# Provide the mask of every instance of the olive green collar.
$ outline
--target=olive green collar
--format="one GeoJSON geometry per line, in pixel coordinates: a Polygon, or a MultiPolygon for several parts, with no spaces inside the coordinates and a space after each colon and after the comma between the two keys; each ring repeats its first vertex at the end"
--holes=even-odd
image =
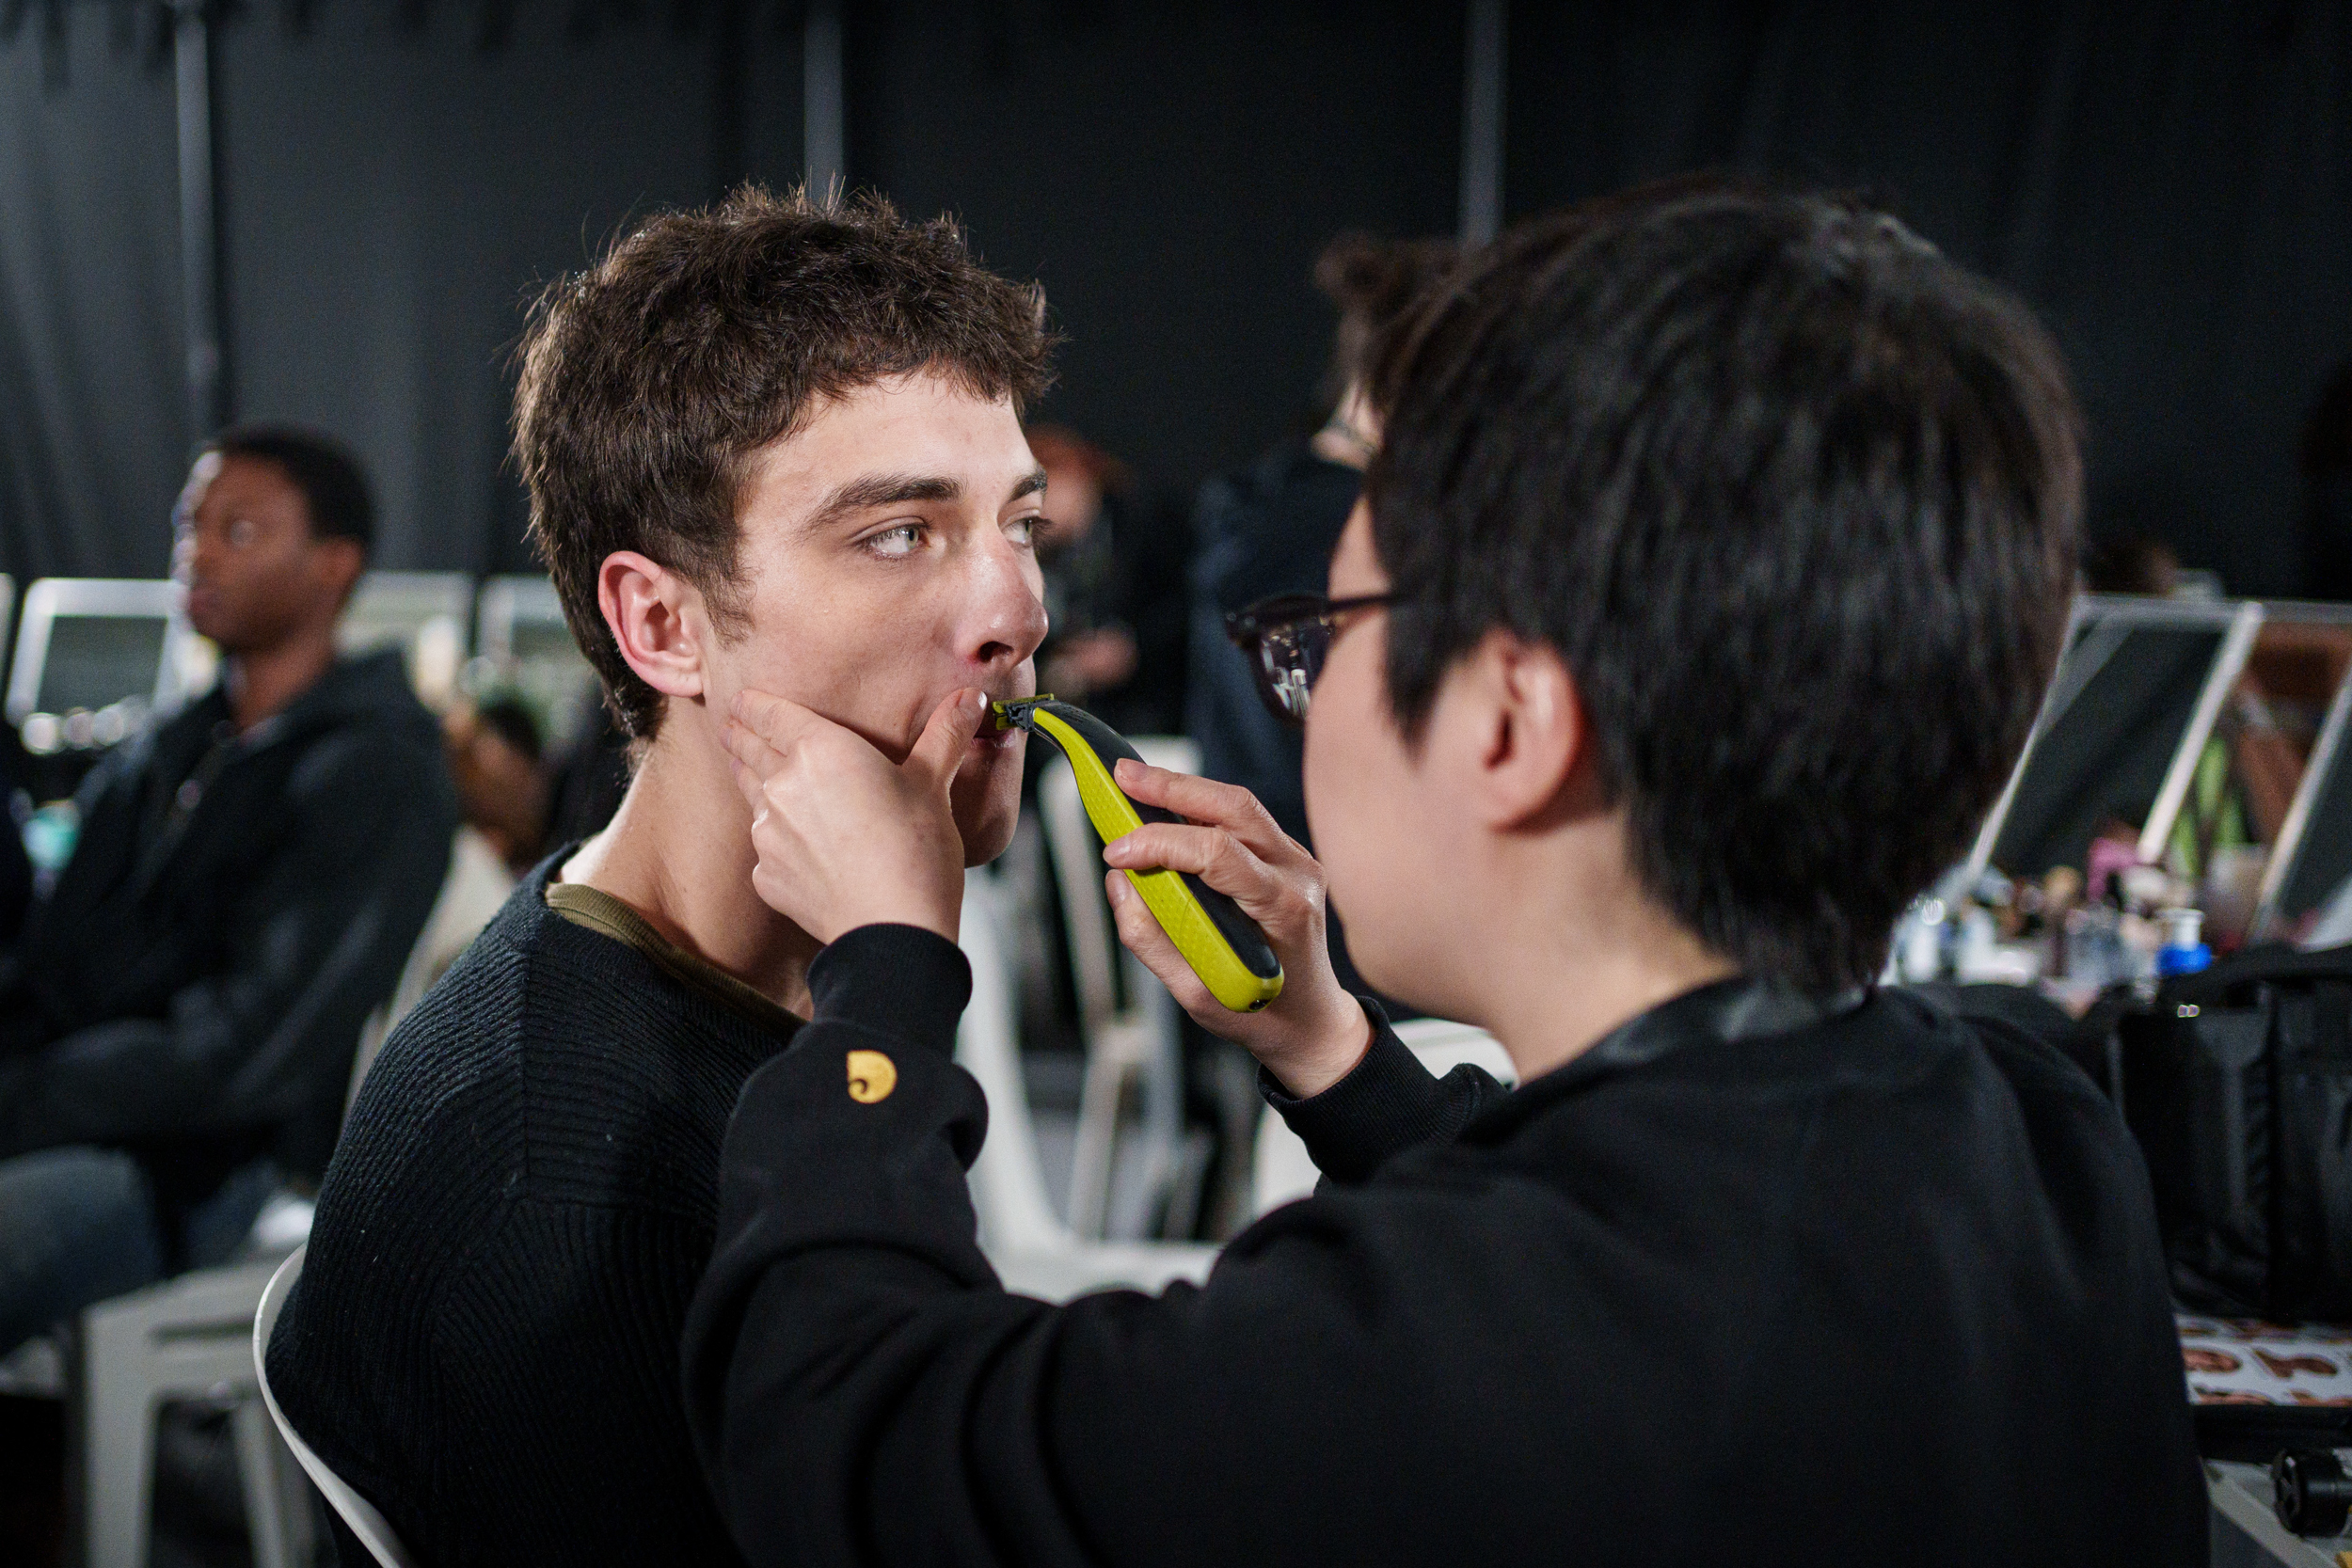
{"type": "Polygon", "coordinates": [[[669,974],[764,1029],[788,1037],[806,1022],[726,971],[668,939],[637,910],[620,898],[588,885],[549,880],[544,892],[548,907],[569,923],[596,931],[636,950],[669,974]]]}

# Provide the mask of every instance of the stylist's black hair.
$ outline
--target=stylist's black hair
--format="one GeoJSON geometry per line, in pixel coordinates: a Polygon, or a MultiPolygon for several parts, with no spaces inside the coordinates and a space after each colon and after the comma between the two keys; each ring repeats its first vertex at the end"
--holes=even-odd
{"type": "Polygon", "coordinates": [[[2021,751],[2057,656],[2073,579],[2081,506],[2080,420],[2057,349],[2022,304],[1944,258],[1892,217],[1839,198],[1688,183],[1624,195],[1529,224],[1474,256],[1388,341],[1374,381],[1386,440],[1367,477],[1375,548],[1405,602],[1388,618],[1389,700],[1415,745],[1446,670],[1497,627],[1558,651],[1574,677],[1612,799],[1625,809],[1635,874],[1666,911],[1748,974],[1820,991],[1870,981],[1883,966],[1892,925],[1909,901],[1962,854],[2021,751]]]}
{"type": "Polygon", "coordinates": [[[269,462],[278,467],[304,497],[312,539],[342,538],[356,541],[365,552],[372,552],[374,533],[374,512],[368,481],[358,460],[343,446],[318,433],[291,426],[253,425],[230,429],[207,443],[206,451],[269,462]]]}

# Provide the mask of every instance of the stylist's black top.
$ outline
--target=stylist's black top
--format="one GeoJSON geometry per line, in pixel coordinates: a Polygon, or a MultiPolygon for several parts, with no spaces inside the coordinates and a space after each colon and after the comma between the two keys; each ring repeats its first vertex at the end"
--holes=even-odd
{"type": "Polygon", "coordinates": [[[754,1563],[1710,1563],[2183,1564],[2204,1560],[2207,1520],[2145,1174],[2122,1122],[2078,1070],[2029,1037],[1891,993],[1780,1030],[1802,1005],[1736,981],[1672,1002],[1508,1097],[1466,1070],[1440,1083],[1384,1031],[1349,1080],[1285,1111],[1333,1181],[1238,1237],[1204,1288],[1094,1295],[1059,1308],[1003,1293],[977,1247],[963,1172],[984,1131],[982,1096],[948,1054],[969,973],[950,943],[905,927],[872,927],[843,937],[812,970],[818,1019],[748,1084],[725,1141],[718,1249],[687,1321],[687,1401],[698,1445],[734,1534],[754,1563]]]}

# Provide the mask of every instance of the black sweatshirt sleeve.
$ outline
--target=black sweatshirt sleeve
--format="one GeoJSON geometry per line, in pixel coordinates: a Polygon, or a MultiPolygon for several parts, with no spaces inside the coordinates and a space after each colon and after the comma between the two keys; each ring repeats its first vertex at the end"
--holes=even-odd
{"type": "Polygon", "coordinates": [[[1431,1073],[1397,1037],[1377,1003],[1360,998],[1373,1028],[1367,1053],[1343,1080],[1311,1098],[1290,1097],[1271,1074],[1260,1069],[1260,1092],[1305,1144],[1318,1169],[1330,1180],[1343,1184],[1359,1183],[1388,1159],[1408,1148],[1452,1139],[1481,1111],[1508,1093],[1492,1076],[1470,1063],[1457,1066],[1441,1079],[1431,1073]]]}
{"type": "MultiPolygon", "coordinates": [[[[1305,1539],[1295,1488],[1331,1499],[1338,1513],[1360,1497],[1369,1528],[1386,1506],[1357,1457],[1329,1440],[1336,1389],[1363,1412],[1392,1394],[1402,1310],[1368,1305],[1365,1279],[1401,1274],[1400,1241],[1342,1194],[1278,1211],[1226,1248],[1209,1289],[1178,1284],[1157,1298],[1113,1291],[1056,1307],[1006,1293],[978,1248],[965,1174],[985,1132],[986,1104],[975,1081],[952,1061],[954,1022],[971,983],[961,952],[930,932],[884,925],[846,933],[811,968],[814,1020],[745,1085],[725,1140],[716,1248],[688,1317],[682,1359],[689,1418],[714,1494],[752,1564],[1337,1560],[1377,1556],[1378,1540],[1332,1533],[1329,1511],[1305,1539]]],[[[1374,1094],[1384,1070],[1406,1085],[1419,1064],[1399,1045],[1354,1090],[1390,1117],[1401,1102],[1423,1117],[1433,1098],[1419,1088],[1374,1094]]]]}

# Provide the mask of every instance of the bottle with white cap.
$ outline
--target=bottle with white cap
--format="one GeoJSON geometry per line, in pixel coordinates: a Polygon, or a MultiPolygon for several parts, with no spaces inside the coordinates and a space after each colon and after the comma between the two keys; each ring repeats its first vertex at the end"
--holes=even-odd
{"type": "Polygon", "coordinates": [[[2211,949],[2201,939],[2202,911],[2192,908],[2175,908],[2160,911],[2158,917],[2165,930],[2165,942],[2156,956],[2156,974],[2159,979],[2201,972],[2210,966],[2213,960],[2211,949]]]}

